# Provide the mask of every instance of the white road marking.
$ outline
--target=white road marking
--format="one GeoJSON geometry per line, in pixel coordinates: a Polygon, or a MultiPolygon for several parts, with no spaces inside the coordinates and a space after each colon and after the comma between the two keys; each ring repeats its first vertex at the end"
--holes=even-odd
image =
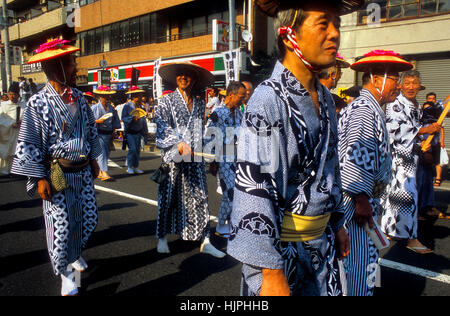
{"type": "Polygon", "coordinates": [[[107,163],[108,167],[123,169],[122,168],[122,167],[110,159],[108,159],[108,165],[107,163]]]}
{"type": "Polygon", "coordinates": [[[394,269],[413,274],[437,281],[445,283],[450,284],[450,276],[443,274],[435,272],[404,264],[388,260],[381,258],[378,263],[382,266],[394,269]]]}
{"type": "Polygon", "coordinates": [[[443,191],[450,191],[450,188],[449,187],[445,187],[442,186],[438,187],[434,187],[434,190],[443,191]]]}
{"type": "MultiPolygon", "coordinates": [[[[450,276],[443,274],[431,271],[400,263],[380,258],[378,263],[382,266],[421,276],[426,278],[445,283],[450,284],[450,276]]],[[[95,189],[101,191],[120,196],[141,202],[147,204],[154,206],[158,206],[158,202],[153,200],[134,195],[100,186],[95,185],[95,189]]],[[[210,215],[210,221],[218,222],[218,218],[216,216],[210,215]]]]}
{"type": "Polygon", "coordinates": [[[155,206],[158,206],[158,202],[153,200],[141,197],[127,193],[119,191],[104,187],[96,185],[93,187],[97,190],[105,192],[124,197],[141,202],[147,204],[155,206]]]}
{"type": "MultiPolygon", "coordinates": [[[[120,196],[134,200],[147,204],[154,206],[158,206],[158,202],[157,201],[127,193],[97,185],[95,185],[94,188],[99,191],[101,191],[120,196]]],[[[210,215],[210,221],[212,221],[217,223],[218,222],[218,218],[216,216],[210,215]]]]}

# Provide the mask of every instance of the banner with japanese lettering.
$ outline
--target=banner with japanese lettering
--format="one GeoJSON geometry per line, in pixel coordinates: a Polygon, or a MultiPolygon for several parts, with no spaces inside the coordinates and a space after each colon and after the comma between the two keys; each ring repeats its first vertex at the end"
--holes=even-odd
{"type": "Polygon", "coordinates": [[[240,69],[239,65],[240,59],[240,48],[222,53],[224,62],[226,78],[226,86],[228,86],[229,82],[234,81],[239,81],[239,75],[240,69]]]}

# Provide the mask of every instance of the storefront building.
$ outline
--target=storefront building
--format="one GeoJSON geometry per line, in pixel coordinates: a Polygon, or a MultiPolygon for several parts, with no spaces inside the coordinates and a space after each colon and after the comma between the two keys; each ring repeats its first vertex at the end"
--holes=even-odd
{"type": "MultiPolygon", "coordinates": [[[[450,34],[448,27],[450,20],[450,0],[369,0],[363,9],[356,13],[343,17],[341,31],[341,44],[340,53],[348,60],[353,62],[355,58],[375,49],[394,50],[411,61],[414,65],[416,70],[420,71],[425,90],[421,91],[418,96],[420,106],[424,103],[427,93],[435,91],[438,100],[444,100],[450,93],[450,34]]],[[[343,71],[343,76],[338,87],[349,87],[355,84],[361,85],[361,75],[348,69],[343,71]]],[[[450,117],[445,120],[446,147],[450,149],[450,117]]]]}
{"type": "MultiPolygon", "coordinates": [[[[102,68],[99,63],[103,60],[103,69],[109,71],[111,84],[119,90],[129,88],[132,68],[140,69],[139,86],[151,92],[155,60],[161,58],[163,64],[171,62],[190,61],[204,67],[216,76],[216,86],[225,85],[225,71],[221,52],[229,47],[217,47],[215,39],[229,38],[227,31],[219,30],[220,35],[214,33],[213,21],[229,21],[228,0],[220,0],[216,1],[202,0],[142,1],[136,0],[121,1],[101,0],[81,5],[79,26],[75,27],[76,38],[81,51],[77,60],[79,72],[78,85],[84,90],[92,90],[98,83],[98,73],[102,68]]],[[[265,17],[254,9],[253,0],[235,0],[237,26],[235,48],[242,47],[241,67],[245,75],[248,58],[253,50],[267,49],[267,23],[265,17]],[[263,26],[263,32],[253,32],[253,41],[249,44],[241,36],[243,30],[250,30],[258,23],[263,26]]]]}
{"type": "MultiPolygon", "coordinates": [[[[41,84],[45,83],[46,78],[41,69],[39,64],[31,65],[26,64],[27,60],[32,56],[33,50],[37,49],[40,45],[50,38],[63,37],[70,40],[74,40],[74,10],[77,5],[76,1],[68,0],[6,0],[6,6],[10,51],[10,59],[12,80],[17,82],[19,77],[23,76],[27,79],[32,79],[36,83],[41,84]]],[[[2,90],[6,90],[6,77],[5,68],[2,64],[2,90]]],[[[4,54],[2,54],[2,63],[5,63],[4,54]]]]}
{"type": "MultiPolygon", "coordinates": [[[[423,82],[426,87],[419,95],[420,104],[424,102],[426,93],[433,91],[438,95],[438,100],[450,95],[450,89],[448,73],[450,72],[450,33],[447,29],[450,21],[450,0],[405,0],[401,1],[395,0],[369,0],[363,9],[356,13],[343,17],[341,31],[341,45],[340,52],[347,60],[354,61],[356,57],[375,49],[394,50],[410,60],[421,73],[423,82]]],[[[341,86],[349,86],[361,83],[361,79],[352,70],[345,70],[340,83],[341,86]]]]}

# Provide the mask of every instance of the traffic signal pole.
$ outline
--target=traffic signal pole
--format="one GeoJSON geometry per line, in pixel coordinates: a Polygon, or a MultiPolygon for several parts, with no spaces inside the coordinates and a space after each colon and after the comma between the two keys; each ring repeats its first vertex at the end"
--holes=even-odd
{"type": "MultiPolygon", "coordinates": [[[[235,26],[236,22],[235,9],[235,0],[229,0],[229,23],[230,27],[229,38],[229,50],[233,50],[235,47],[235,26]]],[[[2,0],[4,1],[6,0],[2,0]]]]}

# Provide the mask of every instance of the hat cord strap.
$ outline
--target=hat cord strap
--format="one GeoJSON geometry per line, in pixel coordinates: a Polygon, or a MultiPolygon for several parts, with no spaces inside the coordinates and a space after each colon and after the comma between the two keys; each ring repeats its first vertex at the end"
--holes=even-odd
{"type": "Polygon", "coordinates": [[[286,37],[293,46],[295,54],[300,58],[307,68],[313,72],[318,72],[319,70],[314,67],[307,61],[302,52],[297,42],[296,37],[292,28],[293,27],[287,26],[289,27],[280,27],[278,31],[280,37],[281,36],[286,36],[286,37]]]}
{"type": "MultiPolygon", "coordinates": [[[[380,93],[380,97],[383,98],[383,93],[385,88],[387,77],[387,70],[384,75],[383,83],[381,92],[377,87],[375,87],[378,92],[380,93]]],[[[373,74],[371,73],[370,74],[371,79],[373,85],[374,83],[373,74]]]]}
{"type": "Polygon", "coordinates": [[[67,86],[67,80],[65,72],[61,59],[59,59],[59,61],[62,71],[64,78],[64,83],[58,80],[58,78],[55,78],[58,83],[64,86],[67,86]]]}

